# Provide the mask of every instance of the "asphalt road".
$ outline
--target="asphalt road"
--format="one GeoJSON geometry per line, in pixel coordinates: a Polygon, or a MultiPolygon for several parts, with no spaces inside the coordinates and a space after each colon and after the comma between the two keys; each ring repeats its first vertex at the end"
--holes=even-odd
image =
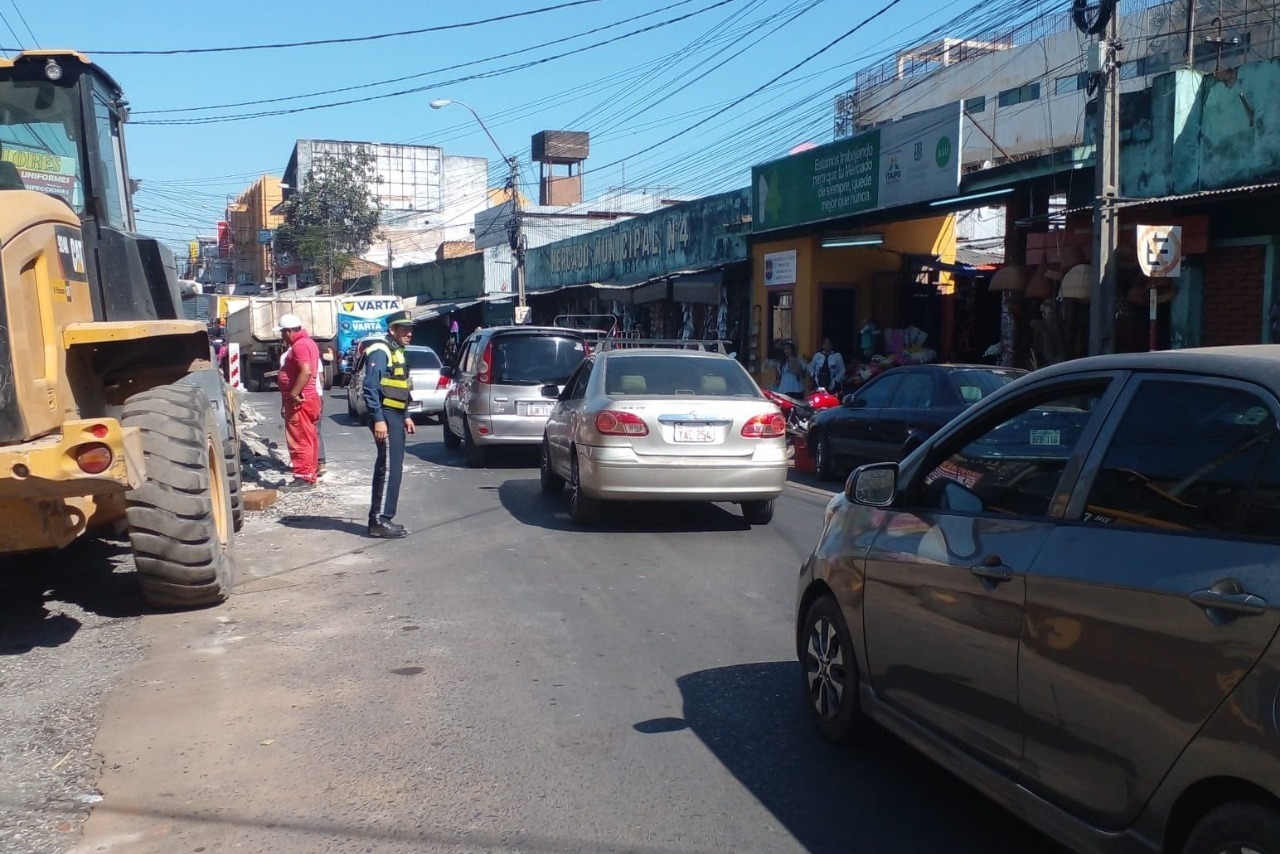
{"type": "MultiPolygon", "coordinates": [[[[226,606],[194,613],[143,615],[136,626],[147,657],[124,671],[106,705],[95,748],[103,758],[102,794],[74,851],[472,852],[477,851],[585,852],[800,851],[933,852],[1054,851],[1052,844],[888,735],[861,751],[833,749],[815,736],[805,715],[792,639],[796,570],[817,536],[826,495],[808,487],[789,487],[770,526],[751,529],[731,505],[626,508],[598,530],[578,530],[568,521],[565,500],[540,494],[534,452],[500,453],[491,469],[472,470],[440,443],[440,426],[424,426],[411,442],[399,520],[412,532],[402,541],[363,538],[372,443],[335,395],[323,426],[330,472],[322,489],[251,517],[239,542],[239,587],[226,606]]],[[[251,395],[260,412],[276,415],[273,395],[251,395]]]]}

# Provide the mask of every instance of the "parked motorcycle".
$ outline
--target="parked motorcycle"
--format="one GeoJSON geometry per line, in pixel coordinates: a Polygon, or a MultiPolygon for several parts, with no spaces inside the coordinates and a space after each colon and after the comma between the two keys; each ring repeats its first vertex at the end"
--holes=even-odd
{"type": "Polygon", "coordinates": [[[779,406],[786,421],[787,443],[789,448],[793,448],[795,437],[804,438],[807,434],[810,421],[819,411],[840,405],[840,399],[822,387],[806,395],[804,401],[767,389],[762,390],[766,397],[772,402],[779,406]]]}

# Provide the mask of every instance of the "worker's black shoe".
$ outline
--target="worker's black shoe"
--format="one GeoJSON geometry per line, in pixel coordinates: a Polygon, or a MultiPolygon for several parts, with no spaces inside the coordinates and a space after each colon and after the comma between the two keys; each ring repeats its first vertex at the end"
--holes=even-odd
{"type": "Polygon", "coordinates": [[[278,490],[289,492],[297,492],[309,490],[316,488],[316,483],[312,481],[308,481],[304,479],[296,477],[290,481],[282,484],[277,487],[278,490]]]}
{"type": "Polygon", "coordinates": [[[402,526],[396,523],[389,521],[382,521],[369,524],[368,535],[374,538],[392,539],[405,537],[407,533],[406,529],[402,526]]]}

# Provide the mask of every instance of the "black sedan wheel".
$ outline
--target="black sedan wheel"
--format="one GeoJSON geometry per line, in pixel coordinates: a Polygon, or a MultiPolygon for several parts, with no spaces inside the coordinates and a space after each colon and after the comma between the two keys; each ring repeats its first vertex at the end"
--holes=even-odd
{"type": "Polygon", "coordinates": [[[800,661],[804,670],[805,686],[811,718],[822,737],[834,743],[843,744],[857,743],[863,736],[868,725],[860,710],[857,666],[849,630],[837,602],[831,596],[822,596],[813,602],[805,615],[800,634],[800,661]]]}
{"type": "Polygon", "coordinates": [[[816,473],[819,479],[824,481],[833,480],[838,476],[831,453],[829,438],[824,434],[819,437],[814,453],[816,458],[815,463],[816,473]]]}
{"type": "Polygon", "coordinates": [[[1209,812],[1193,829],[1182,854],[1280,854],[1280,813],[1256,803],[1239,802],[1223,805],[1209,812]]]}

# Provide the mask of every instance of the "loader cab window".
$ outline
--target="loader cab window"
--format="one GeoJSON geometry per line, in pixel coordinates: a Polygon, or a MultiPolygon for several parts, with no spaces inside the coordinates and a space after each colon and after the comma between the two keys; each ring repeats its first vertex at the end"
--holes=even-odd
{"type": "Polygon", "coordinates": [[[93,100],[99,163],[102,168],[101,182],[102,212],[111,227],[123,230],[132,230],[126,211],[127,194],[124,186],[125,166],[119,119],[102,95],[95,91],[93,100]]]}
{"type": "Polygon", "coordinates": [[[72,86],[58,85],[44,79],[25,79],[14,69],[0,79],[0,191],[26,189],[44,193],[63,200],[79,214],[84,213],[84,182],[81,167],[79,90],[72,86]]]}

